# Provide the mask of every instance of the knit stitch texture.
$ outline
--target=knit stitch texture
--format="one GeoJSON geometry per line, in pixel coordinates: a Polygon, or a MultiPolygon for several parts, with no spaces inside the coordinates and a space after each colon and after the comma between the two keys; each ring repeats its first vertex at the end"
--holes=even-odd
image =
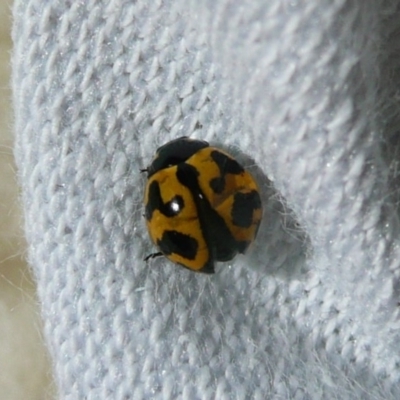
{"type": "Polygon", "coordinates": [[[60,399],[400,399],[399,166],[399,66],[400,1],[302,0],[110,0],[67,1],[16,0],[14,7],[13,87],[16,137],[15,155],[19,170],[30,262],[36,277],[47,341],[54,363],[54,370],[60,399]],[[143,257],[154,250],[145,229],[142,200],[145,177],[139,170],[149,164],[157,146],[182,135],[203,139],[234,154],[258,178],[264,203],[264,217],[256,243],[248,254],[218,266],[214,277],[191,273],[160,258],[145,264],[143,257]]]}

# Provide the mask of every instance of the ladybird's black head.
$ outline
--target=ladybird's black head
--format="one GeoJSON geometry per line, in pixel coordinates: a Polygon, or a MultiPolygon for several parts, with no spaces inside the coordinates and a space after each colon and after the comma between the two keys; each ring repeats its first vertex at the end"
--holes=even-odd
{"type": "Polygon", "coordinates": [[[160,170],[171,166],[176,165],[186,160],[201,149],[209,146],[208,142],[199,140],[191,139],[187,137],[182,137],[171,141],[162,146],[157,150],[157,154],[155,158],[152,163],[147,170],[148,178],[149,178],[155,173],[160,170]]]}

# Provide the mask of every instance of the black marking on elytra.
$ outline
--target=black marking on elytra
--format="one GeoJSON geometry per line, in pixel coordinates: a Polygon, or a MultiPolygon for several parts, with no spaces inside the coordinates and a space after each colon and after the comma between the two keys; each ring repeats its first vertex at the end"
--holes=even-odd
{"type": "Polygon", "coordinates": [[[235,160],[220,152],[215,150],[210,153],[210,156],[217,165],[221,174],[218,177],[211,179],[209,183],[210,187],[216,194],[220,194],[224,191],[225,187],[225,178],[226,174],[234,174],[236,175],[244,172],[244,168],[235,160]]]}
{"type": "Polygon", "coordinates": [[[252,225],[253,221],[253,214],[254,210],[261,208],[261,200],[258,192],[254,190],[250,192],[245,193],[239,192],[234,195],[233,204],[231,214],[233,224],[239,227],[248,228],[252,225]]]}
{"type": "Polygon", "coordinates": [[[227,174],[239,174],[244,172],[244,168],[234,159],[229,157],[223,153],[219,151],[215,150],[210,153],[210,155],[213,160],[218,166],[220,170],[221,176],[223,176],[227,174]]]}
{"type": "Polygon", "coordinates": [[[149,179],[154,173],[160,170],[172,166],[177,165],[185,161],[201,149],[209,146],[208,142],[204,141],[191,139],[187,137],[182,137],[171,141],[162,146],[157,150],[156,157],[147,170],[149,179]]]}
{"type": "Polygon", "coordinates": [[[210,180],[209,184],[211,188],[216,194],[220,194],[224,191],[225,185],[225,178],[223,177],[217,177],[210,180]]]}
{"type": "Polygon", "coordinates": [[[226,224],[224,220],[211,206],[208,200],[202,192],[198,182],[198,171],[190,164],[183,163],[178,166],[176,176],[180,183],[189,188],[196,206],[200,224],[203,235],[210,252],[210,260],[227,261],[232,259],[241,248],[241,244],[236,241],[226,224]]]}
{"type": "Polygon", "coordinates": [[[148,202],[145,208],[145,215],[147,220],[151,220],[153,212],[156,210],[158,210],[167,217],[173,217],[179,214],[184,207],[184,202],[183,198],[179,195],[177,195],[167,202],[165,204],[162,199],[161,194],[159,183],[157,181],[153,181],[150,185],[149,189],[148,198],[148,202]]]}
{"type": "Polygon", "coordinates": [[[169,255],[173,253],[181,256],[186,259],[190,260],[194,260],[196,256],[198,248],[198,244],[197,240],[190,236],[174,230],[165,230],[161,239],[156,242],[159,248],[164,255],[169,255]]]}

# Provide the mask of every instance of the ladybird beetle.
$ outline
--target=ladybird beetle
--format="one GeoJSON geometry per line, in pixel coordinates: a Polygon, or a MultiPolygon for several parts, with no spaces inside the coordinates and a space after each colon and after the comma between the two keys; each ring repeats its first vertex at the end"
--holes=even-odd
{"type": "Polygon", "coordinates": [[[146,170],[148,179],[144,198],[146,223],[151,239],[159,249],[158,253],[151,254],[144,260],[163,255],[172,261],[194,271],[206,273],[214,273],[214,261],[229,261],[238,253],[244,253],[257,234],[262,215],[262,206],[258,187],[252,176],[231,156],[218,148],[212,147],[204,141],[182,137],[167,143],[158,149],[156,155],[151,164],[146,170]]]}

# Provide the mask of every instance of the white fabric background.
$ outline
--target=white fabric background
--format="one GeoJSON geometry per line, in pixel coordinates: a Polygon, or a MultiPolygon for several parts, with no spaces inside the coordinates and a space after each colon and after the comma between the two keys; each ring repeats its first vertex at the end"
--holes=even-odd
{"type": "Polygon", "coordinates": [[[396,399],[400,397],[399,310],[398,137],[399,1],[302,0],[240,1],[230,0],[204,1],[60,1],[17,0],[14,9],[13,87],[17,137],[15,153],[22,187],[30,261],[37,279],[48,346],[53,358],[60,399],[142,398],[295,399],[396,399]],[[142,200],[145,177],[138,171],[149,163],[158,145],[183,135],[205,139],[232,152],[255,174],[260,184],[266,209],[260,233],[251,253],[219,267],[215,276],[196,275],[161,259],[146,265],[142,258],[152,250],[142,216],[142,200]]]}

